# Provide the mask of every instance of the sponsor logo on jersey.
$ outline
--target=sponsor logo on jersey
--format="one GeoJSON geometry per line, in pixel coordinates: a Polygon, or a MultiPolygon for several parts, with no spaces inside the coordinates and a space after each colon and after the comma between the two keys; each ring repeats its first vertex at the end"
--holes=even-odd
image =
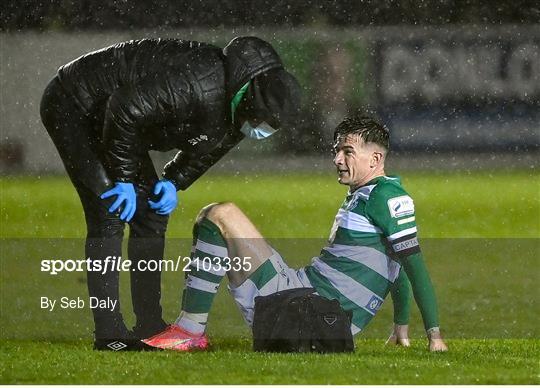
{"type": "Polygon", "coordinates": [[[414,205],[413,201],[411,197],[407,195],[403,196],[392,198],[387,201],[387,204],[392,218],[398,218],[414,214],[414,205]]]}
{"type": "Polygon", "coordinates": [[[365,307],[367,310],[373,314],[374,314],[378,311],[382,304],[383,300],[378,297],[375,295],[373,295],[365,307]]]}

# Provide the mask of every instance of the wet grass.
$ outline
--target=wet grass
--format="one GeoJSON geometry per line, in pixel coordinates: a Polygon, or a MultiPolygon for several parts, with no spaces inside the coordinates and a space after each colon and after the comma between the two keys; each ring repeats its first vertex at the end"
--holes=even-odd
{"type": "MultiPolygon", "coordinates": [[[[539,384],[539,331],[536,324],[540,301],[538,292],[540,249],[540,178],[535,172],[477,173],[471,174],[447,174],[407,173],[403,183],[415,200],[422,245],[438,294],[442,326],[451,349],[447,355],[427,353],[418,311],[414,309],[411,321],[413,344],[411,349],[388,348],[383,344],[391,326],[391,304],[387,303],[362,335],[358,337],[356,353],[346,355],[304,355],[256,354],[250,351],[251,343],[249,333],[225,288],[221,288],[210,317],[209,332],[213,345],[211,352],[192,354],[177,354],[168,352],[129,354],[95,352],[91,350],[91,318],[89,309],[45,311],[39,307],[39,296],[87,296],[84,272],[51,276],[39,271],[39,260],[59,252],[80,255],[85,232],[82,211],[74,190],[64,177],[5,177],[1,179],[1,234],[2,238],[0,284],[1,310],[0,383],[107,384],[451,384],[539,384]]],[[[320,247],[346,191],[331,175],[292,174],[284,176],[207,176],[180,196],[182,205],[174,214],[169,225],[167,257],[187,254],[192,222],[199,209],[209,202],[231,200],[239,204],[284,255],[291,266],[304,266],[320,247]]],[[[177,313],[183,278],[178,273],[168,272],[163,275],[163,305],[166,319],[173,320],[177,313]]],[[[128,278],[123,277],[121,293],[126,320],[132,323],[128,278]]]]}

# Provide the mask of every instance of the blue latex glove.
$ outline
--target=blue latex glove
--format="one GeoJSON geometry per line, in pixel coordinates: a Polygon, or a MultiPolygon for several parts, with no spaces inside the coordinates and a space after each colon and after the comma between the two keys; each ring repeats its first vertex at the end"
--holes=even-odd
{"type": "Polygon", "coordinates": [[[117,182],[114,188],[103,193],[100,197],[102,199],[108,198],[112,196],[118,196],[114,202],[108,210],[111,213],[115,213],[118,208],[123,204],[123,210],[120,216],[121,220],[129,222],[135,214],[136,210],[136,194],[134,186],[132,183],[117,182]]]}
{"type": "Polygon", "coordinates": [[[168,180],[161,180],[156,183],[154,190],[154,194],[157,195],[161,193],[161,196],[158,202],[148,201],[149,205],[151,209],[155,210],[157,214],[163,215],[167,215],[171,213],[176,207],[178,202],[176,188],[172,182],[168,180]]]}

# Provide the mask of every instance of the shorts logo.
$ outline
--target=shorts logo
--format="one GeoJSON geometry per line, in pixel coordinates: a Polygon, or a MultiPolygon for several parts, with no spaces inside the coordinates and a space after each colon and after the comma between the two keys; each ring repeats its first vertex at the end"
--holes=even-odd
{"type": "Polygon", "coordinates": [[[325,315],[323,318],[323,319],[327,324],[331,326],[332,325],[337,321],[337,316],[332,314],[328,315],[325,315]]]}
{"type": "Polygon", "coordinates": [[[405,216],[414,214],[414,205],[413,201],[411,197],[407,195],[403,196],[392,198],[387,201],[387,204],[392,218],[397,218],[405,216]]]}
{"type": "Polygon", "coordinates": [[[378,297],[375,295],[373,295],[365,307],[366,309],[374,315],[379,309],[381,307],[383,300],[378,297]]]}
{"type": "Polygon", "coordinates": [[[127,345],[126,344],[119,341],[117,341],[107,344],[107,347],[114,351],[118,351],[127,347],[127,345]]]}

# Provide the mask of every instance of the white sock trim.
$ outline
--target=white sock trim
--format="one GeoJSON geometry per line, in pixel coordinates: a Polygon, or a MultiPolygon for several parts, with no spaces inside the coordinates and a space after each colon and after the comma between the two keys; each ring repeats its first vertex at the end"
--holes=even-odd
{"type": "Polygon", "coordinates": [[[198,314],[193,313],[189,313],[182,311],[179,316],[175,321],[175,325],[191,333],[196,334],[201,334],[205,332],[208,317],[208,313],[198,314]]]}

